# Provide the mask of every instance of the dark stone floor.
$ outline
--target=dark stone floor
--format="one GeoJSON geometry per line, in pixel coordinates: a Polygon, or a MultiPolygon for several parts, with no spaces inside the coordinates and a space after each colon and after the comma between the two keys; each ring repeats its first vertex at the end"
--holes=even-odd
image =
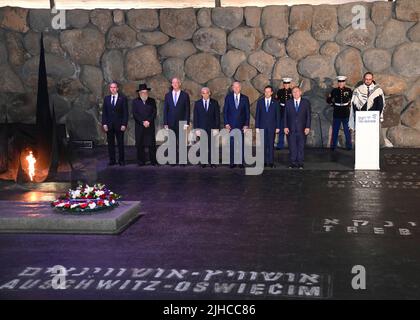
{"type": "Polygon", "coordinates": [[[0,299],[132,298],[149,299],[161,298],[242,299],[319,298],[324,299],[420,299],[420,231],[418,226],[420,201],[420,154],[418,150],[381,149],[381,172],[352,171],[354,153],[340,150],[333,154],[326,150],[308,149],[305,170],[286,170],[287,151],[277,152],[278,166],[274,169],[267,169],[261,176],[245,176],[242,169],[185,167],[137,167],[133,162],[124,167],[106,167],[106,155],[102,149],[84,153],[84,159],[75,164],[77,174],[62,173],[52,182],[41,185],[18,185],[8,182],[0,182],[0,200],[51,201],[67,188],[66,180],[82,178],[107,184],[113,190],[123,195],[125,200],[141,200],[144,215],[119,236],[88,235],[0,234],[0,299]],[[68,290],[55,290],[42,283],[52,278],[48,268],[59,264],[70,269],[67,279],[71,279],[68,290]],[[364,266],[366,273],[366,290],[352,289],[352,268],[357,265],[364,266]],[[84,290],[82,285],[91,280],[91,284],[84,290]]]}

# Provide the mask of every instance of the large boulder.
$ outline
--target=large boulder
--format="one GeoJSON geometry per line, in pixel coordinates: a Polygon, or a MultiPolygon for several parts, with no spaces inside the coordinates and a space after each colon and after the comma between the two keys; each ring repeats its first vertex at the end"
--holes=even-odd
{"type": "Polygon", "coordinates": [[[20,79],[12,69],[10,66],[6,65],[0,65],[0,75],[1,73],[3,79],[7,79],[7,81],[0,81],[0,92],[19,93],[24,93],[25,91],[21,80],[20,79]]]}
{"type": "Polygon", "coordinates": [[[30,9],[29,12],[28,18],[30,29],[34,31],[41,32],[51,31],[55,30],[52,27],[51,23],[54,16],[49,9],[30,9]]]}
{"type": "Polygon", "coordinates": [[[249,81],[253,78],[258,74],[258,71],[252,66],[246,62],[243,62],[238,68],[234,76],[235,80],[240,81],[249,81]]]}
{"type": "Polygon", "coordinates": [[[106,51],[102,57],[102,68],[105,80],[108,83],[115,81],[122,82],[124,78],[124,59],[121,51],[117,50],[110,50],[106,51]]]}
{"type": "Polygon", "coordinates": [[[251,54],[248,58],[248,63],[256,68],[260,73],[267,74],[271,74],[275,62],[275,58],[273,56],[268,54],[262,50],[260,50],[251,54]]]}
{"type": "Polygon", "coordinates": [[[381,87],[384,92],[385,95],[389,95],[402,94],[407,90],[407,82],[401,77],[396,75],[386,74],[375,74],[375,80],[380,87],[381,87]]]}
{"type": "Polygon", "coordinates": [[[410,28],[407,34],[409,39],[412,41],[416,42],[420,42],[420,23],[417,23],[417,24],[410,28]]]}
{"type": "Polygon", "coordinates": [[[400,95],[395,95],[386,99],[386,106],[384,110],[383,115],[384,120],[381,124],[382,129],[383,128],[388,128],[392,127],[397,126],[399,125],[401,121],[400,122],[401,113],[403,109],[404,98],[400,95]]]}
{"type": "Polygon", "coordinates": [[[153,45],[162,45],[168,42],[169,41],[169,37],[165,34],[159,31],[154,31],[150,32],[138,32],[137,35],[137,40],[144,44],[153,45]]]}
{"type": "Polygon", "coordinates": [[[404,23],[394,19],[389,19],[385,24],[381,32],[376,39],[376,47],[381,48],[386,48],[386,49],[394,47],[407,41],[406,34],[406,28],[404,23]]]}
{"type": "Polygon", "coordinates": [[[219,103],[221,110],[222,112],[224,103],[224,99],[228,92],[230,87],[231,87],[232,81],[230,78],[223,77],[219,77],[209,81],[207,84],[211,92],[211,97],[217,100],[219,103]]]}
{"type": "Polygon", "coordinates": [[[309,5],[297,5],[291,7],[290,16],[289,18],[290,22],[290,28],[293,30],[308,30],[311,28],[312,22],[313,10],[313,6],[309,5]]]}
{"type": "Polygon", "coordinates": [[[270,78],[265,74],[260,74],[253,78],[251,82],[255,89],[257,89],[260,93],[264,93],[264,88],[269,85],[270,85],[270,78]]]}
{"type": "Polygon", "coordinates": [[[263,9],[261,20],[261,23],[265,36],[270,36],[275,37],[279,39],[287,39],[288,35],[289,24],[288,8],[287,6],[268,6],[263,9]]]}
{"type": "Polygon", "coordinates": [[[246,25],[252,27],[258,27],[260,26],[261,16],[262,9],[259,7],[246,7],[245,10],[245,17],[246,25]]]}
{"type": "Polygon", "coordinates": [[[377,25],[382,25],[388,20],[392,17],[392,9],[393,3],[391,2],[379,1],[372,3],[371,14],[371,18],[373,22],[377,25]]]}
{"type": "Polygon", "coordinates": [[[264,35],[261,29],[257,28],[239,27],[234,30],[229,34],[228,39],[228,43],[233,47],[239,49],[248,53],[257,49],[261,47],[262,42],[264,39],[264,35]]]}
{"type": "Polygon", "coordinates": [[[329,56],[316,55],[312,55],[305,58],[299,62],[298,67],[299,73],[305,77],[313,79],[317,79],[319,81],[323,81],[329,79],[333,79],[335,76],[335,72],[334,67],[331,63],[329,56]]]}
{"type": "Polygon", "coordinates": [[[71,78],[63,78],[58,81],[56,85],[56,90],[58,94],[66,98],[71,101],[75,100],[82,95],[88,95],[88,91],[84,85],[77,79],[71,78]]]}
{"type": "Polygon", "coordinates": [[[211,14],[211,9],[209,8],[202,8],[198,11],[197,16],[197,22],[200,27],[202,27],[206,28],[211,26],[212,25],[211,14]]]}
{"type": "Polygon", "coordinates": [[[420,2],[417,0],[397,0],[396,3],[395,11],[396,17],[398,20],[407,21],[420,21],[420,2]]]}
{"type": "Polygon", "coordinates": [[[86,65],[84,66],[83,66],[81,71],[80,78],[81,82],[90,90],[93,95],[97,97],[101,97],[102,95],[103,81],[103,75],[101,69],[98,68],[93,66],[86,65]]]}
{"type": "MultiPolygon", "coordinates": [[[[39,55],[40,51],[40,33],[36,33],[31,31],[27,33],[24,38],[23,42],[25,49],[32,55],[39,55]]],[[[61,48],[60,43],[58,36],[51,34],[46,34],[43,39],[44,45],[44,49],[46,53],[52,53],[60,56],[64,56],[64,50],[61,48]]]]}
{"type": "Polygon", "coordinates": [[[131,48],[136,45],[136,32],[130,27],[126,25],[119,26],[114,26],[108,31],[106,44],[107,48],[112,49],[118,49],[131,48]]]}
{"type": "Polygon", "coordinates": [[[126,56],[126,72],[128,80],[139,80],[162,73],[162,67],[157,56],[156,48],[153,46],[142,46],[133,49],[128,52],[126,56]]]}
{"type": "Polygon", "coordinates": [[[238,27],[242,23],[243,19],[243,9],[234,7],[217,7],[212,9],[212,20],[215,25],[221,28],[228,30],[232,30],[238,27]]]}
{"type": "MultiPolygon", "coordinates": [[[[202,86],[199,84],[193,81],[189,80],[185,80],[182,84],[182,88],[188,93],[190,97],[190,101],[195,101],[201,98],[201,90],[202,86]]],[[[193,111],[192,108],[191,111],[193,111]]]]}
{"type": "Polygon", "coordinates": [[[146,84],[151,88],[150,95],[152,97],[158,100],[163,101],[165,95],[168,91],[170,87],[170,83],[169,82],[166,78],[161,75],[157,75],[152,77],[145,80],[146,84]]]}
{"type": "Polygon", "coordinates": [[[20,66],[24,64],[25,60],[25,51],[23,46],[23,42],[22,35],[19,33],[14,32],[10,32],[5,34],[7,48],[8,50],[9,61],[12,65],[16,66],[20,66]]]}
{"type": "MultiPolygon", "coordinates": [[[[75,75],[76,69],[74,65],[69,60],[62,57],[47,53],[46,52],[45,56],[47,76],[57,79],[71,77],[75,75]]],[[[26,76],[33,75],[38,75],[39,67],[39,56],[34,56],[25,62],[22,69],[22,73],[26,76]]]]}
{"type": "Polygon", "coordinates": [[[1,10],[3,10],[2,15],[0,18],[0,27],[3,28],[18,32],[22,32],[24,33],[29,30],[27,22],[28,10],[23,8],[13,7],[5,7],[1,10]]]}
{"type": "Polygon", "coordinates": [[[311,35],[308,31],[304,30],[305,31],[295,31],[287,40],[286,49],[289,56],[295,60],[299,60],[307,56],[317,54],[319,49],[319,43],[311,35]]]}
{"type": "Polygon", "coordinates": [[[179,78],[181,81],[184,80],[185,76],[184,65],[184,60],[185,59],[181,58],[172,57],[165,60],[163,64],[163,73],[165,77],[169,80],[170,80],[175,77],[179,78]]]}
{"type": "Polygon", "coordinates": [[[420,43],[414,42],[412,43],[406,43],[401,45],[394,51],[392,64],[394,68],[397,73],[403,76],[412,77],[420,75],[420,43]]]}
{"type": "Polygon", "coordinates": [[[386,50],[382,49],[378,49],[370,48],[372,49],[368,49],[363,52],[363,60],[364,64],[366,67],[366,69],[372,72],[382,72],[390,68],[391,64],[391,54],[386,50]]]}
{"type": "Polygon", "coordinates": [[[223,55],[226,51],[226,33],[223,29],[217,28],[201,28],[195,32],[193,38],[193,42],[196,48],[202,51],[207,52],[223,55]]]}
{"type": "Polygon", "coordinates": [[[90,12],[90,19],[91,23],[97,27],[101,32],[105,34],[112,25],[113,21],[112,16],[112,14],[110,10],[102,9],[95,9],[90,12]]]}
{"type": "Polygon", "coordinates": [[[159,55],[162,57],[179,57],[186,58],[194,54],[197,50],[191,42],[182,40],[173,39],[165,44],[161,47],[159,49],[159,55]]]}
{"type": "Polygon", "coordinates": [[[272,76],[273,81],[274,80],[280,80],[285,77],[289,77],[293,79],[296,83],[299,79],[299,75],[297,71],[297,62],[289,57],[284,57],[279,59],[275,65],[272,76]]]}
{"type": "Polygon", "coordinates": [[[115,9],[117,10],[113,10],[113,21],[115,25],[120,26],[125,24],[125,12],[123,10],[115,9]]]}
{"type": "MultiPolygon", "coordinates": [[[[250,82],[244,81],[241,85],[242,88],[241,91],[244,95],[248,96],[250,104],[252,105],[255,101],[256,102],[259,97],[260,97],[260,93],[254,88],[250,82]]],[[[252,114],[255,114],[255,110],[253,110],[252,114]]]]}
{"type": "Polygon", "coordinates": [[[338,55],[341,50],[340,46],[337,43],[333,42],[325,42],[320,49],[320,53],[321,55],[325,55],[331,57],[331,61],[335,61],[336,56],[338,55]]]}
{"type": "Polygon", "coordinates": [[[134,30],[139,31],[152,31],[156,29],[159,25],[158,13],[156,9],[133,9],[128,11],[127,16],[127,22],[134,30]]]}
{"type": "Polygon", "coordinates": [[[315,6],[312,19],[312,33],[315,39],[322,41],[333,41],[338,31],[337,14],[336,8],[334,6],[324,5],[319,6],[315,6]]]}
{"type": "Polygon", "coordinates": [[[376,28],[374,24],[370,20],[366,20],[366,29],[354,29],[351,25],[337,34],[336,40],[338,44],[342,45],[346,45],[354,47],[360,50],[363,50],[367,48],[373,47],[374,42],[376,34],[376,28]]]}
{"type": "Polygon", "coordinates": [[[360,18],[364,20],[368,18],[370,13],[369,3],[363,2],[353,2],[344,4],[338,6],[337,14],[339,25],[344,28],[350,26],[354,22],[355,22],[360,18]]]}
{"type": "Polygon", "coordinates": [[[269,38],[264,41],[263,46],[263,50],[269,54],[276,57],[281,57],[286,56],[286,48],[284,42],[278,39],[274,38],[269,38]]]}
{"type": "Polygon", "coordinates": [[[221,69],[219,61],[216,57],[211,54],[207,53],[199,53],[188,58],[185,63],[185,72],[188,77],[198,83],[204,84],[208,81],[221,75],[221,69]]]}
{"type": "Polygon", "coordinates": [[[347,82],[352,85],[354,85],[362,79],[363,73],[363,64],[362,59],[358,50],[353,48],[348,48],[340,53],[337,57],[335,62],[335,66],[338,74],[347,76],[347,82]]]}
{"type": "Polygon", "coordinates": [[[387,132],[387,137],[392,143],[394,147],[404,147],[415,148],[420,145],[420,131],[406,126],[401,125],[394,127],[390,128],[387,132]]]}
{"type": "MultiPolygon", "coordinates": [[[[415,101],[411,102],[407,108],[405,110],[401,117],[402,124],[408,126],[412,128],[420,131],[420,97],[418,97],[415,101]]],[[[420,140],[418,143],[420,144],[420,140]]]]}
{"type": "Polygon", "coordinates": [[[194,33],[197,28],[197,21],[194,9],[192,8],[188,8],[184,9],[164,9],[160,10],[160,27],[163,32],[172,37],[177,39],[186,40],[191,39],[194,33]]]}
{"type": "Polygon", "coordinates": [[[60,41],[63,48],[69,53],[71,58],[78,64],[82,64],[99,65],[100,59],[105,48],[105,39],[103,34],[96,29],[90,28],[83,29],[79,29],[69,30],[63,31],[60,35],[60,41]]]}
{"type": "Polygon", "coordinates": [[[69,28],[78,28],[80,29],[86,27],[89,23],[90,19],[89,18],[89,11],[85,10],[81,10],[75,9],[77,10],[70,10],[66,11],[66,27],[69,28]]]}
{"type": "Polygon", "coordinates": [[[246,60],[246,56],[245,53],[239,50],[235,49],[229,51],[221,57],[221,66],[224,73],[227,77],[232,77],[235,73],[238,67],[242,62],[246,60]]]}
{"type": "Polygon", "coordinates": [[[419,95],[420,97],[420,78],[418,78],[416,82],[411,83],[411,88],[407,91],[405,92],[405,96],[406,96],[408,101],[410,101],[415,100],[419,95]]]}

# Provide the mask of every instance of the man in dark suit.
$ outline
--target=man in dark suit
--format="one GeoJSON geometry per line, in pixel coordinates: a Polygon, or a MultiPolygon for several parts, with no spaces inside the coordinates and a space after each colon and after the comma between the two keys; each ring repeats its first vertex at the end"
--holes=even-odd
{"type": "Polygon", "coordinates": [[[309,134],[311,126],[311,106],[309,100],[305,99],[301,97],[301,91],[299,87],[294,87],[292,91],[293,99],[288,100],[286,104],[284,122],[284,131],[288,139],[290,163],[289,168],[295,168],[304,169],[304,149],[307,135],[309,134]]]}
{"type": "Polygon", "coordinates": [[[157,165],[156,156],[155,118],[157,113],[156,102],[153,98],[150,98],[148,93],[150,90],[146,84],[140,84],[137,92],[139,96],[132,101],[132,112],[135,123],[135,134],[137,150],[137,159],[139,167],[145,165],[145,147],[148,147],[150,161],[153,166],[157,165]]]}
{"type": "Polygon", "coordinates": [[[116,165],[115,148],[115,139],[117,140],[119,161],[118,161],[119,165],[124,166],[125,164],[124,149],[124,132],[126,131],[128,120],[128,111],[127,98],[124,96],[118,93],[118,84],[114,82],[109,85],[109,90],[111,94],[105,97],[103,103],[102,126],[107,135],[107,139],[109,156],[109,165],[116,165]]]}
{"type": "Polygon", "coordinates": [[[181,81],[177,78],[172,78],[172,90],[168,92],[165,96],[164,103],[164,115],[163,113],[164,127],[166,129],[170,129],[174,131],[176,136],[177,158],[178,160],[179,130],[179,121],[185,121],[186,123],[182,129],[187,130],[189,126],[190,120],[190,99],[188,93],[182,90],[181,89],[181,81]]]}
{"type": "MultiPolygon", "coordinates": [[[[241,94],[241,84],[237,81],[232,84],[232,92],[228,94],[225,98],[224,107],[224,120],[225,128],[228,130],[238,129],[242,131],[242,139],[244,131],[248,129],[249,125],[250,117],[250,107],[249,98],[245,95],[241,94]]],[[[234,159],[234,140],[231,136],[230,143],[230,168],[235,168],[234,159]]],[[[242,164],[239,166],[243,168],[243,148],[244,144],[242,142],[242,164]]]]}
{"type": "MultiPolygon", "coordinates": [[[[194,108],[194,116],[193,123],[195,129],[201,129],[207,132],[208,140],[208,163],[211,167],[215,168],[215,165],[211,163],[211,139],[213,134],[213,130],[220,130],[220,108],[218,102],[215,100],[210,98],[210,89],[204,86],[201,90],[202,99],[196,101],[194,108]]],[[[207,164],[203,163],[200,165],[204,168],[207,164]]],[[[201,131],[197,131],[198,134],[201,131]]]]}
{"type": "Polygon", "coordinates": [[[267,166],[274,167],[274,145],[275,135],[280,132],[281,123],[280,122],[280,107],[279,103],[272,98],[273,92],[273,88],[270,86],[266,86],[264,90],[264,97],[258,100],[256,108],[255,125],[258,133],[262,128],[264,131],[264,140],[260,142],[264,145],[264,165],[267,166]]]}

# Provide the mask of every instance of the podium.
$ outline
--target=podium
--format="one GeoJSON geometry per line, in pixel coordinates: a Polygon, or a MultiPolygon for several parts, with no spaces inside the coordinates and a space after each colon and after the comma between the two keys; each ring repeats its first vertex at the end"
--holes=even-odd
{"type": "Polygon", "coordinates": [[[355,170],[380,170],[380,160],[379,156],[380,148],[380,137],[379,133],[380,129],[379,125],[380,119],[380,115],[379,111],[356,111],[355,122],[355,170]]]}

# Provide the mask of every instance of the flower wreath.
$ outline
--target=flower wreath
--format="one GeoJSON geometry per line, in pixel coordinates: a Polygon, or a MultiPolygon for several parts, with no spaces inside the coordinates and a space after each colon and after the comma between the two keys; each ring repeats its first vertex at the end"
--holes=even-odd
{"type": "Polygon", "coordinates": [[[52,207],[68,213],[87,213],[116,207],[120,204],[116,201],[122,197],[106,188],[106,186],[102,184],[95,184],[93,187],[86,184],[79,183],[78,187],[74,190],[70,189],[67,193],[51,203],[52,207]]]}

